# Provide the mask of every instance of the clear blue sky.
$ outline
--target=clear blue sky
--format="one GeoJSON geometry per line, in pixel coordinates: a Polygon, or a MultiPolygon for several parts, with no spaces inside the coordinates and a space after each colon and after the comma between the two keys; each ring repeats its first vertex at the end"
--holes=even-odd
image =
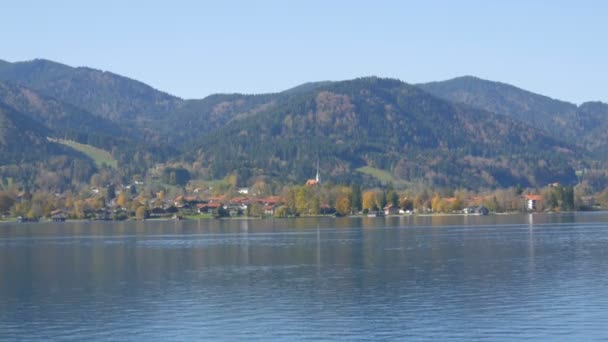
{"type": "Polygon", "coordinates": [[[278,91],[309,81],[340,80],[371,75],[393,77],[412,83],[441,80],[463,75],[472,75],[505,82],[556,98],[579,103],[588,100],[608,101],[608,1],[353,1],[179,1],[44,1],[15,0],[3,2],[0,14],[0,59],[15,61],[44,58],[76,66],[87,66],[115,72],[147,83],[157,88],[185,98],[201,98],[215,92],[256,93],[278,91]]]}

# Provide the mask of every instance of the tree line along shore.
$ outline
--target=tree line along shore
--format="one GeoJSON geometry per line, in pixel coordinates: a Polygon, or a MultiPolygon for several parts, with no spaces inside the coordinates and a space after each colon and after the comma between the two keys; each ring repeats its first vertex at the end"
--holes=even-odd
{"type": "Polygon", "coordinates": [[[391,184],[384,186],[364,189],[358,185],[321,184],[311,179],[303,185],[276,186],[258,182],[247,188],[238,187],[228,178],[222,181],[189,183],[185,187],[166,186],[141,182],[125,185],[92,186],[79,192],[68,191],[63,193],[42,191],[31,192],[20,189],[5,189],[0,192],[0,213],[4,221],[122,220],[226,218],[231,217],[297,217],[327,215],[341,216],[358,215],[378,216],[393,215],[450,214],[477,214],[523,212],[601,210],[608,207],[608,190],[590,195],[584,185],[568,186],[554,183],[539,189],[514,187],[502,189],[474,192],[465,190],[439,189],[423,186],[397,189],[391,184]]]}

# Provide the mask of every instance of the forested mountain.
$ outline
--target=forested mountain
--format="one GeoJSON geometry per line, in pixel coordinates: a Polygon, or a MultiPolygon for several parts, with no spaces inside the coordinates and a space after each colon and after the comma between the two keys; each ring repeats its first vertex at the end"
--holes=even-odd
{"type": "Polygon", "coordinates": [[[4,163],[16,163],[34,160],[42,158],[42,156],[59,152],[59,150],[55,144],[49,143],[46,138],[49,132],[47,128],[5,104],[0,102],[0,159],[4,163]]]}
{"type": "Polygon", "coordinates": [[[474,107],[510,117],[543,130],[555,137],[600,153],[608,146],[608,117],[604,108],[606,104],[596,102],[585,104],[580,106],[533,93],[504,83],[488,81],[474,77],[466,76],[440,82],[435,82],[416,85],[434,95],[450,101],[467,104],[474,107]]]}
{"type": "MultiPolygon", "coordinates": [[[[586,102],[578,107],[578,118],[579,130],[581,134],[578,138],[581,144],[593,151],[597,157],[604,159],[608,159],[608,104],[600,102],[586,102]]],[[[575,137],[576,142],[577,137],[575,137]]]]}
{"type": "Polygon", "coordinates": [[[101,117],[96,116],[82,109],[47,96],[42,95],[35,91],[19,85],[0,82],[0,101],[8,105],[44,125],[60,135],[72,132],[78,132],[90,134],[110,133],[114,136],[122,136],[126,134],[119,125],[101,117]]]}
{"type": "Polygon", "coordinates": [[[415,87],[396,80],[373,78],[364,78],[351,81],[337,82],[276,99],[274,105],[256,115],[233,120],[224,127],[207,135],[197,145],[196,161],[209,166],[211,175],[217,177],[236,170],[242,180],[258,173],[266,173],[287,179],[299,180],[312,175],[315,162],[319,158],[323,171],[333,179],[352,179],[356,167],[371,166],[393,172],[397,177],[409,181],[423,181],[440,186],[454,186],[477,187],[481,186],[532,185],[554,181],[570,182],[574,180],[573,164],[578,150],[535,129],[506,117],[441,100],[415,87]]]}
{"type": "Polygon", "coordinates": [[[143,83],[112,73],[84,67],[73,67],[42,59],[37,59],[32,61],[0,64],[0,80],[24,86],[42,94],[83,109],[93,114],[123,125],[134,125],[142,136],[155,137],[155,133],[147,130],[148,123],[170,113],[182,104],[183,100],[157,90],[143,83]]]}
{"type": "Polygon", "coordinates": [[[9,106],[0,102],[0,173],[3,177],[8,177],[26,181],[29,185],[47,181],[42,175],[41,170],[49,171],[46,175],[55,178],[57,185],[56,189],[66,188],[72,181],[77,182],[88,181],[94,170],[93,162],[85,156],[67,147],[51,142],[46,138],[52,133],[49,129],[26,115],[15,110],[9,106]]]}
{"type": "Polygon", "coordinates": [[[235,119],[249,116],[253,116],[271,107],[279,96],[275,94],[255,95],[227,94],[210,95],[202,100],[186,100],[182,105],[169,115],[167,115],[159,120],[152,126],[166,138],[167,143],[187,149],[189,144],[194,140],[198,139],[203,135],[218,129],[235,119]]]}
{"type": "Polygon", "coordinates": [[[64,178],[69,179],[68,164],[75,159],[88,165],[76,178],[82,181],[96,171],[90,160],[74,151],[48,141],[46,137],[66,138],[105,149],[118,161],[118,170],[111,171],[125,182],[137,175],[143,177],[159,165],[184,165],[195,177],[222,178],[230,174],[237,175],[239,184],[246,185],[258,176],[270,177],[280,182],[301,182],[314,175],[317,161],[321,164],[323,179],[343,183],[375,181],[356,170],[366,166],[390,172],[395,179],[407,182],[422,182],[440,187],[467,188],[538,185],[554,182],[572,183],[576,178],[573,170],[603,163],[602,154],[608,144],[608,105],[594,101],[578,106],[539,95],[508,85],[469,77],[414,86],[397,80],[372,77],[340,82],[311,82],[278,93],[257,95],[219,94],[200,99],[184,100],[154,89],[140,82],[111,73],[82,67],[76,68],[45,60],[13,63],[0,61],[0,100],[3,104],[3,148],[0,162],[3,178],[8,165],[26,165],[26,159],[38,162],[37,168],[46,170],[50,162],[42,155],[61,158],[64,178]]]}
{"type": "Polygon", "coordinates": [[[329,85],[334,82],[330,81],[320,81],[318,82],[308,82],[289,89],[288,89],[282,92],[285,94],[294,94],[301,93],[314,90],[320,87],[329,85]]]}

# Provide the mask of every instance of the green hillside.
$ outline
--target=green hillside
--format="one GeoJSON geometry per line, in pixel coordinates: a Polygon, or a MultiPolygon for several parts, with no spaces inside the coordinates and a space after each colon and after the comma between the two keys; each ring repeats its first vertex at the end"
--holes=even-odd
{"type": "Polygon", "coordinates": [[[110,166],[108,167],[117,168],[117,160],[113,158],[111,154],[108,152],[90,145],[83,144],[73,141],[62,139],[58,139],[48,138],[48,140],[54,142],[67,146],[80,152],[86,155],[92,159],[95,163],[97,167],[110,166]]]}
{"type": "Polygon", "coordinates": [[[407,183],[403,181],[394,177],[390,172],[372,167],[368,166],[364,166],[356,169],[356,171],[373,177],[379,180],[383,185],[392,184],[399,187],[407,183]]]}

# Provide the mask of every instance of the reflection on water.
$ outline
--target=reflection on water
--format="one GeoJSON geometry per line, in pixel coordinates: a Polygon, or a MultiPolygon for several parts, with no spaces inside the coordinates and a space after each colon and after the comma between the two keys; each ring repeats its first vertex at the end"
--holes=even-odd
{"type": "Polygon", "coordinates": [[[571,340],[607,338],[608,283],[604,276],[608,268],[608,213],[584,214],[496,216],[409,216],[378,218],[331,218],[284,220],[221,220],[149,222],[24,224],[0,226],[0,332],[3,340],[138,340],[249,339],[454,339],[528,339],[571,340]]]}

